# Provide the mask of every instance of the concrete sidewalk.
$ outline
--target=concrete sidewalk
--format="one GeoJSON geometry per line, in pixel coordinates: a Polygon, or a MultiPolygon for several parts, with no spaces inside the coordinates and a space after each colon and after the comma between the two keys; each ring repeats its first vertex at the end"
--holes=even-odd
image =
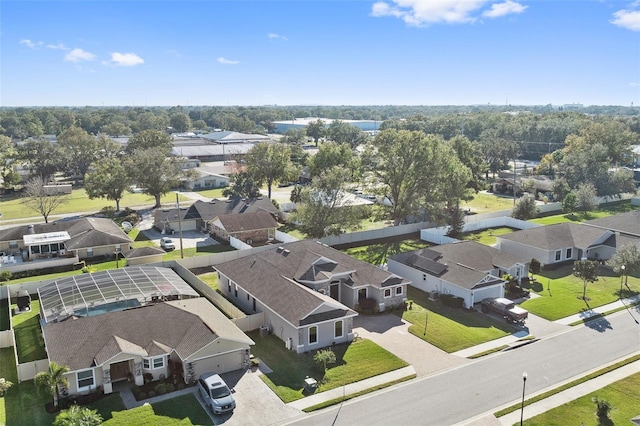
{"type": "Polygon", "coordinates": [[[321,403],[351,395],[368,389],[394,381],[404,379],[415,375],[416,373],[412,365],[360,381],[309,396],[292,402],[287,404],[287,406],[301,410],[308,408],[321,403]]]}

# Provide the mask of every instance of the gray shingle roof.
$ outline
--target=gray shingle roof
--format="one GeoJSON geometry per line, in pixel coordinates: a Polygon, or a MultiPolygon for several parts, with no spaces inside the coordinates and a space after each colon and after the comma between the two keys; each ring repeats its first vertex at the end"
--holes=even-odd
{"type": "Polygon", "coordinates": [[[584,222],[585,225],[588,225],[635,236],[640,236],[640,210],[637,210],[603,218],[595,219],[584,222]]]}
{"type": "Polygon", "coordinates": [[[346,308],[335,301],[297,283],[296,280],[310,280],[317,279],[330,280],[332,275],[351,273],[352,286],[369,285],[380,288],[386,285],[408,283],[408,281],[369,264],[358,260],[330,247],[307,240],[290,243],[235,260],[216,265],[218,270],[247,291],[253,296],[287,319],[291,324],[300,325],[308,315],[324,303],[335,303],[341,310],[346,308]]]}
{"type": "Polygon", "coordinates": [[[168,353],[174,348],[182,359],[192,355],[216,339],[221,338],[249,345],[254,343],[212,305],[204,298],[191,299],[160,303],[123,311],[47,324],[43,328],[46,345],[50,360],[69,367],[72,371],[101,364],[121,352],[150,356],[168,353]]]}
{"type": "Polygon", "coordinates": [[[491,270],[498,268],[508,268],[517,263],[527,264],[528,260],[503,252],[491,247],[472,241],[463,241],[454,243],[441,245],[396,255],[390,258],[395,261],[422,271],[434,276],[441,277],[452,283],[467,289],[479,288],[490,285],[503,282],[499,279],[482,281],[491,270]]]}
{"type": "Polygon", "coordinates": [[[600,228],[571,223],[560,223],[551,225],[543,226],[526,230],[522,230],[507,234],[501,235],[497,238],[520,243],[546,250],[555,250],[570,247],[576,247],[582,249],[587,249],[598,239],[602,237],[607,230],[600,228]]]}
{"type": "Polygon", "coordinates": [[[53,232],[66,231],[72,238],[64,243],[68,250],[75,250],[90,247],[97,247],[121,244],[129,244],[133,242],[131,240],[117,224],[110,219],[102,218],[84,217],[72,220],[62,220],[46,224],[24,225],[0,230],[0,241],[14,241],[21,240],[24,235],[33,234],[39,234],[53,232]]]}
{"type": "MultiPolygon", "coordinates": [[[[251,213],[259,211],[266,211],[278,215],[278,211],[270,200],[262,197],[247,199],[243,199],[237,197],[227,200],[217,200],[215,199],[210,202],[206,202],[199,200],[187,208],[181,208],[181,220],[197,219],[201,219],[208,222],[218,216],[242,213],[251,213]]],[[[177,220],[177,209],[157,209],[154,214],[154,220],[156,224],[165,220],[173,221],[177,220]]]]}
{"type": "Polygon", "coordinates": [[[264,211],[256,211],[256,212],[237,214],[231,214],[218,216],[218,220],[220,221],[227,233],[231,234],[244,231],[255,230],[260,230],[278,227],[278,222],[276,221],[271,213],[264,211]]]}

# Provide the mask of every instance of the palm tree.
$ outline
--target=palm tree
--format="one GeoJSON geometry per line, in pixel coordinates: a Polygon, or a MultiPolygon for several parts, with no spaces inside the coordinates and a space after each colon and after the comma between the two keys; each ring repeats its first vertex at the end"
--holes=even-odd
{"type": "Polygon", "coordinates": [[[86,407],[80,407],[76,405],[72,405],[69,409],[61,411],[57,416],[52,426],[73,426],[77,425],[88,426],[98,426],[103,423],[103,419],[101,415],[97,413],[97,410],[92,410],[86,407]]]}
{"type": "Polygon", "coordinates": [[[53,361],[49,363],[49,371],[41,372],[36,375],[34,379],[34,382],[37,388],[46,392],[54,397],[53,403],[57,408],[60,397],[60,386],[65,387],[69,387],[69,383],[66,377],[63,376],[70,370],[67,366],[59,365],[53,361]]]}

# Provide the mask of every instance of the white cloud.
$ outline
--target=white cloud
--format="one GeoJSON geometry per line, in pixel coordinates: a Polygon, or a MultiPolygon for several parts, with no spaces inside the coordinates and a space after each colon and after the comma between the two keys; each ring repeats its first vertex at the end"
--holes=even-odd
{"type": "Polygon", "coordinates": [[[268,38],[271,39],[280,39],[286,41],[289,39],[285,36],[279,34],[273,33],[268,33],[268,38]]]}
{"type": "Polygon", "coordinates": [[[36,42],[31,41],[33,40],[27,39],[24,39],[20,40],[19,44],[23,44],[30,48],[34,49],[44,44],[40,41],[36,42]]]}
{"type": "Polygon", "coordinates": [[[389,16],[401,19],[409,26],[424,26],[432,24],[444,23],[451,24],[476,22],[480,16],[497,17],[512,13],[520,13],[527,8],[516,1],[509,0],[493,4],[492,0],[390,0],[386,1],[379,1],[373,4],[371,15],[375,17],[382,17],[389,16]],[[480,12],[487,4],[491,4],[491,8],[480,12]]]}
{"type": "Polygon", "coordinates": [[[183,56],[177,50],[171,49],[167,49],[166,53],[171,56],[178,58],[180,58],[183,56]]]}
{"type": "Polygon", "coordinates": [[[239,63],[239,61],[235,60],[230,60],[226,58],[222,57],[218,57],[217,60],[219,63],[227,65],[234,65],[239,63]]]}
{"type": "Polygon", "coordinates": [[[483,12],[483,17],[494,18],[501,17],[510,14],[518,14],[523,12],[528,7],[516,2],[510,0],[504,1],[506,2],[492,4],[490,9],[483,12]]]}
{"type": "Polygon", "coordinates": [[[47,44],[46,47],[50,49],[57,50],[69,50],[68,46],[67,48],[63,43],[59,43],[57,44],[47,44]]]}
{"type": "Polygon", "coordinates": [[[636,10],[619,10],[613,14],[614,19],[610,21],[613,24],[622,28],[628,29],[632,31],[640,31],[640,11],[636,10]]]}
{"type": "Polygon", "coordinates": [[[95,59],[95,55],[80,48],[75,48],[65,55],[64,60],[71,62],[90,61],[95,59]]]}
{"type": "Polygon", "coordinates": [[[118,66],[134,66],[139,65],[144,63],[144,61],[141,57],[134,53],[126,53],[112,52],[111,55],[111,59],[110,64],[118,66]]]}

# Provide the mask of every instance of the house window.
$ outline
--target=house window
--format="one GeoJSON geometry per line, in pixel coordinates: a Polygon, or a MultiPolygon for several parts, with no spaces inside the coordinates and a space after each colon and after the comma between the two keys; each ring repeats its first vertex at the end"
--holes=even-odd
{"type": "Polygon", "coordinates": [[[342,320],[340,321],[336,321],[334,325],[334,337],[337,338],[343,337],[343,322],[342,320]]]}
{"type": "Polygon", "coordinates": [[[247,300],[250,300],[250,296],[248,292],[247,295],[247,300]]]}
{"type": "Polygon", "coordinates": [[[396,295],[402,295],[403,293],[403,288],[401,287],[396,287],[395,292],[396,295]]]}
{"type": "Polygon", "coordinates": [[[158,357],[153,359],[153,369],[157,369],[165,367],[164,366],[164,357],[158,357]]]}
{"type": "Polygon", "coordinates": [[[561,257],[561,250],[557,250],[555,253],[555,261],[560,261],[561,257]]]}
{"type": "Polygon", "coordinates": [[[572,257],[572,248],[567,248],[566,251],[566,258],[569,259],[572,257]]]}
{"type": "Polygon", "coordinates": [[[10,241],[9,244],[9,249],[16,249],[18,248],[18,244],[17,241],[10,241]]]}
{"type": "Polygon", "coordinates": [[[162,355],[161,357],[149,358],[143,358],[143,369],[147,370],[163,368],[165,364],[164,362],[164,358],[162,355]]]}
{"type": "Polygon", "coordinates": [[[253,299],[253,311],[255,312],[257,311],[256,306],[256,300],[254,296],[253,299]]]}
{"type": "Polygon", "coordinates": [[[232,289],[231,285],[231,281],[229,279],[228,284],[228,293],[231,293],[232,289]]]}
{"type": "Polygon", "coordinates": [[[426,281],[426,274],[423,274],[423,281],[426,281]]]}
{"type": "Polygon", "coordinates": [[[87,248],[87,257],[92,257],[93,255],[93,248],[89,247],[91,248],[87,248]]]}
{"type": "Polygon", "coordinates": [[[387,298],[391,297],[392,294],[391,289],[388,288],[384,290],[384,297],[387,298]]]}
{"type": "Polygon", "coordinates": [[[235,285],[235,297],[238,297],[238,287],[239,286],[235,285]]]}
{"type": "Polygon", "coordinates": [[[85,371],[80,371],[76,373],[77,381],[77,387],[78,391],[86,390],[91,388],[95,386],[93,370],[83,370],[85,371]]]}
{"type": "Polygon", "coordinates": [[[50,251],[50,245],[46,244],[41,246],[42,252],[43,253],[49,253],[50,251]]]}
{"type": "Polygon", "coordinates": [[[311,326],[309,329],[309,344],[314,344],[318,343],[318,330],[317,326],[311,326]]]}
{"type": "Polygon", "coordinates": [[[31,253],[34,254],[39,254],[40,252],[40,246],[32,246],[31,249],[31,253]]]}

